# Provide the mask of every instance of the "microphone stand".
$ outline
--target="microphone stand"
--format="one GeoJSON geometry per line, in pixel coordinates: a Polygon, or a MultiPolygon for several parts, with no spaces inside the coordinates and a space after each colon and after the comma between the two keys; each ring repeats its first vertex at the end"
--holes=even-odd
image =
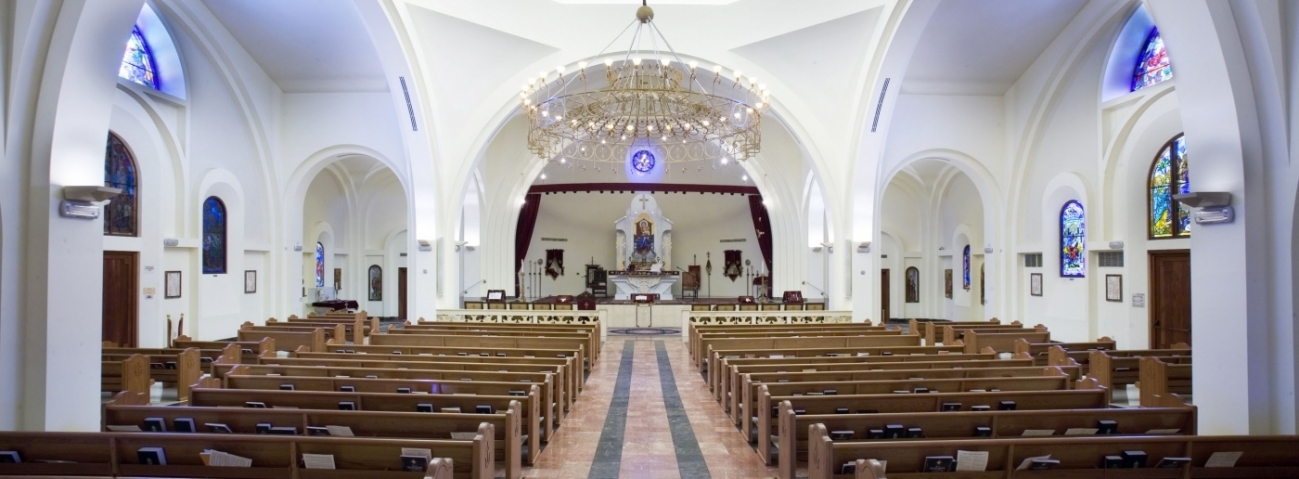
{"type": "Polygon", "coordinates": [[[809,286],[816,290],[822,294],[823,298],[828,298],[828,296],[826,292],[820,288],[813,284],[803,280],[802,284],[805,285],[809,286]]]}

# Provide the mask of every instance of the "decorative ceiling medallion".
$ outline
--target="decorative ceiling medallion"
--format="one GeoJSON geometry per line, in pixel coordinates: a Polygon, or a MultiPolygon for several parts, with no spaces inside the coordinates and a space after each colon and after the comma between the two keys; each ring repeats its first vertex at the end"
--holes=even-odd
{"type": "Polygon", "coordinates": [[[604,60],[604,79],[586,77],[588,62],[579,62],[576,72],[565,75],[565,67],[558,67],[554,76],[545,71],[525,85],[520,93],[521,105],[530,122],[528,145],[531,152],[549,161],[569,159],[603,162],[622,162],[636,143],[654,143],[660,146],[660,159],[669,163],[706,160],[747,159],[757,155],[761,148],[761,122],[764,110],[769,104],[769,92],[755,79],[733,71],[733,79],[722,75],[722,66],[713,67],[711,75],[697,71],[698,62],[684,62],[655,26],[653,10],[644,5],[638,9],[632,41],[620,61],[611,57],[604,60]]]}
{"type": "Polygon", "coordinates": [[[637,171],[644,173],[648,173],[653,170],[656,162],[655,156],[649,150],[640,150],[632,155],[632,167],[637,171]]]}

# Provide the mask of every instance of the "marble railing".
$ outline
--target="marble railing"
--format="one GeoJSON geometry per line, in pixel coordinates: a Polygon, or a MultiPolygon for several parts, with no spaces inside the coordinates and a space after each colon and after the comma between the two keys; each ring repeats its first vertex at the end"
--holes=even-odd
{"type": "Polygon", "coordinates": [[[607,332],[603,326],[607,323],[607,310],[494,310],[470,309],[437,310],[436,321],[457,322],[481,322],[515,324],[592,324],[597,321],[601,326],[601,337],[607,336],[607,332]]]}
{"type": "Polygon", "coordinates": [[[683,342],[688,342],[688,333],[691,323],[698,324],[797,324],[820,323],[852,323],[852,311],[700,311],[688,311],[682,311],[681,325],[683,342]]]}

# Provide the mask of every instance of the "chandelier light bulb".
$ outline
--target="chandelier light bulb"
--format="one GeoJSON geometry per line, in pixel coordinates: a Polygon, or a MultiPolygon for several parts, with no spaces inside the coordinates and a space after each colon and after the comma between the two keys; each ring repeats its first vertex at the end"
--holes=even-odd
{"type": "Polygon", "coordinates": [[[632,131],[635,129],[634,125],[629,124],[626,126],[626,130],[628,131],[632,131]]]}
{"type": "Polygon", "coordinates": [[[654,129],[654,125],[652,124],[647,126],[647,131],[653,131],[654,129]]]}
{"type": "Polygon", "coordinates": [[[692,71],[696,69],[698,65],[698,62],[696,61],[690,61],[688,65],[689,65],[689,67],[692,71]]]}
{"type": "Polygon", "coordinates": [[[661,137],[662,142],[663,141],[667,141],[667,136],[665,135],[661,137]]]}
{"type": "Polygon", "coordinates": [[[642,59],[640,58],[633,58],[632,61],[633,61],[633,65],[638,66],[640,66],[642,62],[642,59]]]}
{"type": "Polygon", "coordinates": [[[742,175],[741,181],[746,182],[748,181],[747,173],[746,175],[742,175]]]}
{"type": "Polygon", "coordinates": [[[623,140],[626,140],[626,136],[625,134],[621,136],[622,141],[623,140]]]}
{"type": "Polygon", "coordinates": [[[734,70],[734,75],[736,78],[737,83],[738,82],[742,76],[742,72],[738,70],[737,70],[735,72],[734,70]]]}
{"type": "Polygon", "coordinates": [[[729,159],[727,157],[723,157],[721,160],[721,164],[725,165],[729,163],[729,159]]]}
{"type": "Polygon", "coordinates": [[[706,127],[710,126],[710,122],[706,120],[705,119],[702,123],[703,126],[706,127]]]}
{"type": "Polygon", "coordinates": [[[566,158],[561,158],[560,161],[561,164],[566,164],[566,158]]]}
{"type": "Polygon", "coordinates": [[[561,76],[564,74],[565,68],[563,65],[557,67],[557,73],[561,76]]]}
{"type": "Polygon", "coordinates": [[[665,57],[660,59],[661,64],[665,67],[670,66],[671,60],[665,57]]]}
{"type": "Polygon", "coordinates": [[[588,66],[588,62],[584,61],[582,61],[578,63],[578,65],[580,69],[584,69],[588,66]]]}
{"type": "Polygon", "coordinates": [[[604,63],[607,68],[612,67],[613,61],[612,59],[606,59],[604,62],[604,63]]]}
{"type": "Polygon", "coordinates": [[[543,172],[542,174],[541,172],[540,179],[543,180],[543,181],[547,179],[547,175],[543,172]]]}

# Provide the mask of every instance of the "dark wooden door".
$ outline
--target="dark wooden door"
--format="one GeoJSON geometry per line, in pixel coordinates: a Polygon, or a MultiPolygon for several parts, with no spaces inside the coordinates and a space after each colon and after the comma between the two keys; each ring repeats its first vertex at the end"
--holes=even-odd
{"type": "Polygon", "coordinates": [[[398,319],[405,320],[407,317],[407,268],[401,266],[398,270],[398,319]]]}
{"type": "Polygon", "coordinates": [[[1150,274],[1150,348],[1165,349],[1176,343],[1183,342],[1191,345],[1191,264],[1188,250],[1175,250],[1171,251],[1153,251],[1149,252],[1150,274]]]}
{"type": "Polygon", "coordinates": [[[138,327],[137,278],[137,263],[138,253],[105,251],[103,257],[102,340],[111,341],[123,347],[137,347],[138,327]]]}
{"type": "Polygon", "coordinates": [[[890,269],[882,269],[881,272],[881,325],[889,319],[891,309],[890,304],[891,292],[890,269]]]}

